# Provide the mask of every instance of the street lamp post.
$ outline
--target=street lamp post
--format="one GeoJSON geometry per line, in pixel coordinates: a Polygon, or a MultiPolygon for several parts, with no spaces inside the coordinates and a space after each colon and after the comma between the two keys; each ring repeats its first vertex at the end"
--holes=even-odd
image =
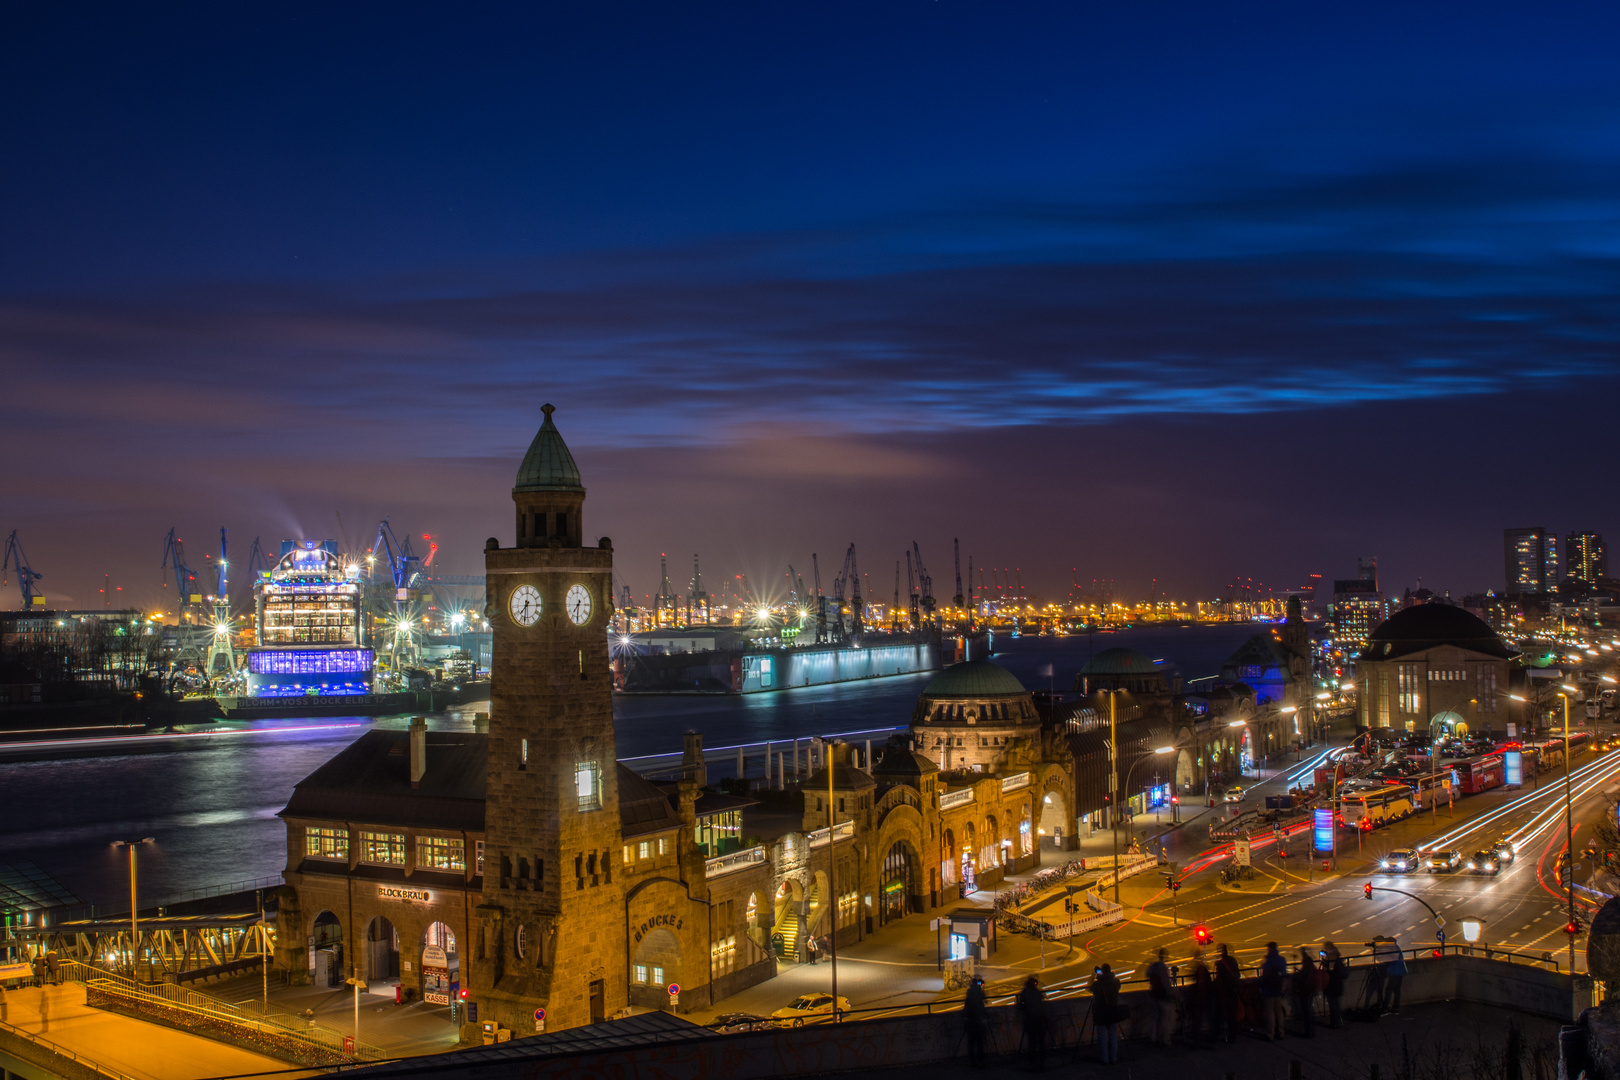
{"type": "MultiPolygon", "coordinates": [[[[1563,700],[1566,795],[1566,849],[1567,856],[1564,873],[1568,876],[1564,882],[1567,901],[1567,925],[1573,926],[1575,922],[1575,913],[1573,897],[1573,848],[1571,744],[1569,722],[1569,694],[1576,690],[1568,684],[1563,684],[1559,695],[1563,700]]],[[[1574,933],[1568,934],[1569,970],[1572,976],[1575,972],[1575,950],[1574,933]]]]}
{"type": "Polygon", "coordinates": [[[112,847],[124,846],[128,848],[129,858],[129,874],[131,907],[130,918],[131,922],[130,971],[131,979],[135,978],[138,949],[137,865],[136,854],[136,846],[155,842],[153,837],[147,837],[137,840],[113,841],[112,847]]]}

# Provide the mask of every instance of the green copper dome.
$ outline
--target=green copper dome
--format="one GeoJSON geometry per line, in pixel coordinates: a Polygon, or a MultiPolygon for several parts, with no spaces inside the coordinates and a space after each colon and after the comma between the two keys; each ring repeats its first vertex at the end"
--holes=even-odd
{"type": "Polygon", "coordinates": [[[987,661],[967,661],[946,667],[931,679],[922,693],[923,698],[984,698],[1029,693],[1016,676],[998,665],[987,661]]]}
{"type": "Polygon", "coordinates": [[[566,491],[583,493],[584,489],[577,465],[552,420],[554,405],[546,404],[541,407],[545,417],[518,470],[514,492],[566,491]]]}

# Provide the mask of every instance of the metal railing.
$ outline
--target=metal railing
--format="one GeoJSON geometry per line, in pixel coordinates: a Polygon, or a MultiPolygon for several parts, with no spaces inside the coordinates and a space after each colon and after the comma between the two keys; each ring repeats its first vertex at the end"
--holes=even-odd
{"type": "Polygon", "coordinates": [[[939,797],[939,806],[941,810],[949,809],[973,802],[975,798],[975,790],[971,786],[954,791],[943,792],[939,797]]]}
{"type": "Polygon", "coordinates": [[[762,846],[756,846],[706,860],[705,865],[705,874],[708,879],[733,871],[766,862],[766,852],[762,846]]]}
{"type": "Polygon", "coordinates": [[[0,1029],[32,1044],[40,1047],[50,1054],[69,1060],[110,1080],[135,1080],[127,1074],[107,1067],[41,1035],[37,1035],[7,1022],[0,1021],[0,1029]]]}
{"type": "Polygon", "coordinates": [[[99,969],[74,961],[67,961],[60,966],[61,979],[83,983],[87,988],[87,994],[94,992],[108,999],[128,1002],[138,1011],[144,1006],[157,1006],[239,1029],[244,1034],[262,1033],[314,1051],[321,1057],[335,1055],[337,1060],[376,1060],[384,1056],[380,1049],[363,1043],[352,1043],[352,1050],[345,1047],[348,1036],[289,1014],[252,1012],[174,983],[141,983],[124,975],[99,969]]]}

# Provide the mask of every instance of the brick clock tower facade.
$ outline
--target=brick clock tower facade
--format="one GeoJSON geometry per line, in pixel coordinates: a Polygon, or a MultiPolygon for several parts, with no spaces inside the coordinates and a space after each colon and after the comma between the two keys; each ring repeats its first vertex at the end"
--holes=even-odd
{"type": "Polygon", "coordinates": [[[493,635],[483,885],[471,990],[480,1022],[496,1021],[519,1036],[537,1031],[536,1010],[544,1010],[545,1031],[579,1026],[611,1016],[628,1002],[624,883],[614,875],[621,844],[607,631],[612,602],[612,549],[608,539],[585,548],[582,515],[585,492],[577,467],[553,421],[549,403],[541,427],[522,462],[512,494],[516,512],[516,546],[503,549],[494,537],[486,543],[487,616],[493,635]]]}

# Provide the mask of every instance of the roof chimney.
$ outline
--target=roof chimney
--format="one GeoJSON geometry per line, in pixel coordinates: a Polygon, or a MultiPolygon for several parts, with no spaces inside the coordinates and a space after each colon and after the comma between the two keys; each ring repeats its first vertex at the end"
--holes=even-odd
{"type": "Polygon", "coordinates": [[[418,716],[412,718],[409,730],[410,781],[413,788],[418,786],[426,770],[426,739],[427,729],[425,717],[418,716]]]}

